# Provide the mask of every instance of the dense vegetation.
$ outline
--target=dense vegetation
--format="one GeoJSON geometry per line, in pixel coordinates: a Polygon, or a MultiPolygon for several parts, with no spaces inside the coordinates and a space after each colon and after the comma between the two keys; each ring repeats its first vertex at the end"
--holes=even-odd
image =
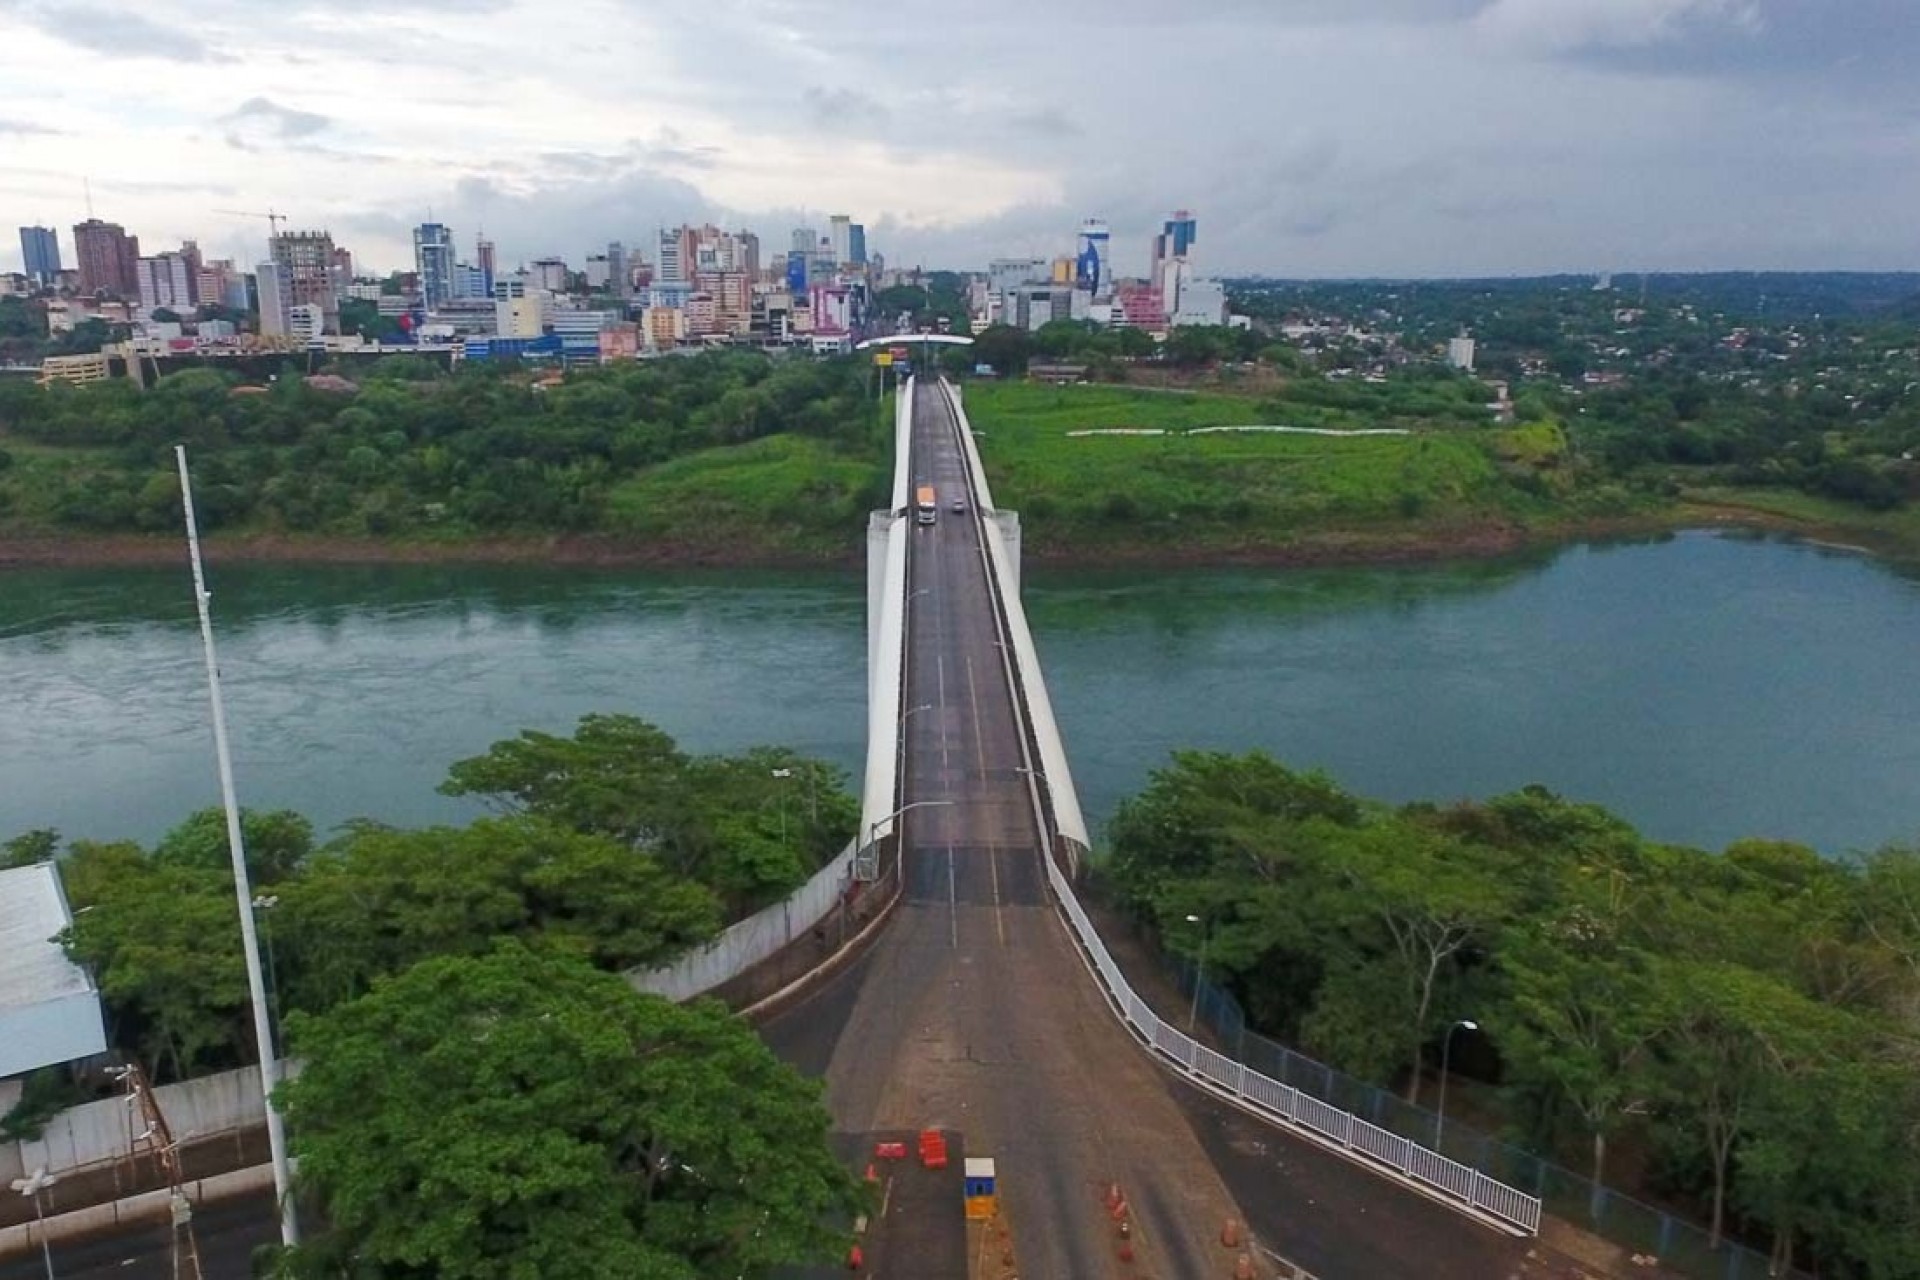
{"type": "MultiPolygon", "coordinates": [[[[320,1013],[364,995],[381,981],[432,957],[484,955],[501,937],[576,956],[610,972],[657,964],[710,937],[726,922],[782,898],[835,854],[857,825],[857,807],[836,768],[764,747],[731,756],[687,756],[660,729],[626,716],[588,716],[572,738],[529,732],[454,766],[443,791],[483,797],[503,813],[462,827],[402,830],[364,822],[318,848],[309,822],[291,812],[246,813],[243,831],[278,1008],[320,1013]]],[[[159,1080],[181,1078],[253,1060],[253,1044],[223,814],[209,809],[191,816],[149,851],[129,842],[72,842],[58,861],[75,917],[65,946],[97,979],[107,1008],[111,1043],[137,1055],[159,1080]]],[[[8,843],[9,862],[42,861],[60,852],[56,834],[38,831],[8,843]]]]}
{"type": "Polygon", "coordinates": [[[783,1263],[832,1260],[846,1242],[832,1224],[846,1221],[864,1200],[827,1145],[829,1119],[815,1084],[780,1063],[749,1027],[714,1001],[682,1006],[634,992],[624,981],[564,954],[508,941],[478,955],[432,958],[323,1015],[291,1018],[292,1046],[305,1069],[282,1088],[300,1185],[324,1210],[298,1249],[280,1259],[276,1275],[316,1280],[376,1275],[394,1280],[502,1280],[533,1276],[613,1280],[761,1276],[783,1263]]]}
{"type": "Polygon", "coordinates": [[[1481,803],[1385,807],[1348,794],[1324,776],[1296,774],[1264,755],[1181,754],[1120,810],[1111,827],[1111,878],[1122,902],[1189,958],[1204,944],[1210,974],[1229,982],[1261,1027],[1350,1072],[1419,1095],[1443,1036],[1461,1019],[1477,1022],[1516,1129],[1545,1150],[1586,1149],[1596,1176],[1606,1175],[1609,1151],[1629,1145],[1646,1154],[1656,1189],[1704,1205],[1716,1237],[1729,1219],[1829,1276],[1890,1277],[1920,1274],[1920,1061],[1913,1021],[1920,1004],[1920,852],[1893,848],[1856,861],[1827,861],[1803,846],[1750,839],[1716,853],[1650,843],[1609,813],[1534,788],[1481,803]]]}
{"type": "Polygon", "coordinates": [[[177,529],[180,505],[171,449],[176,442],[190,446],[199,514],[207,528],[455,539],[536,532],[593,533],[797,553],[817,552],[828,529],[836,550],[881,495],[887,435],[859,364],[717,354],[580,371],[544,389],[526,374],[469,366],[451,378],[407,357],[382,362],[349,391],[285,374],[268,387],[243,388],[232,373],[199,369],[171,375],[144,393],[124,379],[81,389],[0,380],[0,447],[12,465],[0,469],[0,529],[122,532],[177,529]]]}
{"type": "Polygon", "coordinates": [[[1510,428],[1487,425],[1483,388],[1469,379],[1428,372],[1409,374],[1384,387],[1302,381],[1256,394],[1188,394],[1098,386],[1045,387],[1019,383],[972,383],[965,398],[996,501],[1021,512],[1029,545],[1041,551],[1251,552],[1372,538],[1381,547],[1412,542],[1443,552],[1485,528],[1619,515],[1651,502],[1580,467],[1563,428],[1548,420],[1510,428]],[[1206,427],[1272,425],[1336,432],[1397,429],[1402,435],[1335,435],[1206,431],[1206,427]]]}

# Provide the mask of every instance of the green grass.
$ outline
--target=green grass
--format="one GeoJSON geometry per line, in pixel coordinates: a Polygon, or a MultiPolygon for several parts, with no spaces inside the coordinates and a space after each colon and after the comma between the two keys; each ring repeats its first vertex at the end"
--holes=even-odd
{"type": "Polygon", "coordinates": [[[1805,531],[1809,536],[1857,541],[1877,551],[1902,560],[1920,561],[1920,505],[1879,512],[1793,490],[1699,486],[1683,490],[1683,501],[1721,513],[1749,514],[1780,527],[1805,531]]]}
{"type": "MultiPolygon", "coordinates": [[[[1162,428],[1170,431],[1221,425],[1323,426],[1330,413],[1224,395],[1176,396],[1101,386],[1050,387],[975,383],[964,398],[998,504],[1022,511],[1038,543],[1073,546],[1172,540],[1184,547],[1284,542],[1329,532],[1410,532],[1477,521],[1545,518],[1555,506],[1546,485],[1521,483],[1554,462],[1551,427],[1527,427],[1524,439],[1497,428],[1416,431],[1413,435],[1341,438],[1283,434],[1073,437],[1071,431],[1107,428],[1162,428]]],[[[1342,413],[1342,428],[1368,425],[1342,413]]]]}
{"type": "Polygon", "coordinates": [[[814,555],[841,553],[858,546],[869,508],[884,504],[885,468],[880,460],[838,452],[820,440],[780,434],[737,446],[710,449],[665,463],[617,483],[609,492],[604,527],[613,534],[735,551],[745,547],[789,554],[814,555]]]}

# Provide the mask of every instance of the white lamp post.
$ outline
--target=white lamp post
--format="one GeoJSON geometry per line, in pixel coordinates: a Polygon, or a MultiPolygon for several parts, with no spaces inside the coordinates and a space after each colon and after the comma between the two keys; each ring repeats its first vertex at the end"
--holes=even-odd
{"type": "Polygon", "coordinates": [[[47,1280],[53,1280],[55,1275],[51,1258],[50,1245],[45,1228],[41,1193],[58,1181],[57,1177],[48,1174],[43,1166],[35,1169],[30,1177],[11,1181],[11,1188],[33,1201],[40,1237],[47,1280]]]}
{"type": "Polygon", "coordinates": [[[1462,1029],[1472,1032],[1479,1030],[1476,1021],[1462,1019],[1451,1023],[1443,1039],[1443,1054],[1436,1122],[1435,1149],[1439,1149],[1444,1130],[1444,1118],[1450,1058],[1450,1046],[1455,1031],[1462,1029]]]}

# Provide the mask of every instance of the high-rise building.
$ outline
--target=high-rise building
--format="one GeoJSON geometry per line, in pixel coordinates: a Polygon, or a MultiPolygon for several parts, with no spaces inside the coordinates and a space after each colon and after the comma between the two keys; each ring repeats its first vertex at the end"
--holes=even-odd
{"type": "Polygon", "coordinates": [[[864,224],[854,223],[849,226],[849,247],[847,260],[850,265],[866,266],[867,258],[864,224]]]}
{"type": "Polygon", "coordinates": [[[1079,231],[1075,260],[1075,285],[1097,298],[1109,297],[1111,289],[1110,231],[1105,220],[1090,218],[1084,221],[1079,231]]]}
{"type": "Polygon", "coordinates": [[[325,324],[330,328],[337,328],[338,310],[332,275],[334,247],[330,232],[303,231],[282,233],[271,237],[270,244],[272,261],[279,269],[282,291],[289,307],[311,305],[319,308],[325,324]]]}
{"type": "Polygon", "coordinates": [[[606,258],[610,290],[615,296],[622,297],[630,296],[631,291],[631,278],[627,263],[627,255],[623,244],[617,240],[609,243],[606,258]]]}
{"type": "Polygon", "coordinates": [[[136,260],[138,291],[142,311],[149,314],[160,308],[189,313],[194,309],[193,294],[195,272],[192,262],[181,252],[169,252],[136,260]]]}
{"type": "Polygon", "coordinates": [[[818,232],[812,228],[797,228],[792,231],[790,247],[792,251],[810,255],[814,252],[819,240],[818,232]]]}
{"type": "Polygon", "coordinates": [[[53,287],[61,270],[61,264],[57,234],[53,229],[36,226],[19,227],[25,274],[34,285],[42,288],[53,287]]]}
{"type": "Polygon", "coordinates": [[[494,283],[496,276],[496,257],[494,243],[483,236],[476,242],[476,259],[475,264],[481,272],[484,283],[484,296],[492,296],[494,283]]]}
{"type": "Polygon", "coordinates": [[[658,233],[656,257],[655,283],[682,284],[690,280],[689,267],[683,254],[683,242],[679,229],[663,229],[658,233]]]}
{"type": "Polygon", "coordinates": [[[203,262],[203,256],[195,240],[187,239],[182,242],[179,254],[187,266],[188,276],[189,300],[191,304],[197,305],[205,301],[198,288],[198,278],[203,262]]]}
{"type": "Polygon", "coordinates": [[[538,287],[555,294],[567,292],[570,272],[564,260],[557,257],[545,257],[534,260],[529,269],[532,281],[538,287]]]}
{"type": "Polygon", "coordinates": [[[830,241],[836,266],[851,263],[851,218],[844,214],[830,216],[830,241]]]}
{"type": "Polygon", "coordinates": [[[455,261],[452,233],[446,225],[435,222],[419,224],[413,231],[414,252],[420,291],[427,311],[436,311],[454,296],[453,283],[455,261]]]}
{"type": "Polygon", "coordinates": [[[75,253],[80,276],[80,292],[89,295],[105,293],[125,298],[138,296],[138,261],[140,256],[137,237],[128,235],[120,225],[90,218],[74,227],[75,253]]]}
{"type": "Polygon", "coordinates": [[[288,284],[284,272],[279,263],[270,261],[257,264],[255,276],[259,315],[259,333],[263,336],[285,336],[288,332],[290,302],[288,284]]]}
{"type": "Polygon", "coordinates": [[[1180,292],[1191,277],[1192,249],[1197,237],[1196,220],[1190,212],[1178,209],[1165,221],[1161,232],[1153,238],[1151,257],[1151,282],[1160,295],[1165,316],[1172,317],[1180,311],[1180,292]]]}
{"type": "Polygon", "coordinates": [[[230,305],[229,300],[234,273],[232,260],[206,260],[201,262],[195,277],[194,297],[200,305],[230,305]]]}

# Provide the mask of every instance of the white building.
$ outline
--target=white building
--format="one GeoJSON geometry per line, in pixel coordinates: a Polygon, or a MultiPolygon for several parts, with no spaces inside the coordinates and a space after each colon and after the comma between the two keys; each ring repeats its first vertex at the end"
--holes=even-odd
{"type": "Polygon", "coordinates": [[[262,262],[256,266],[255,278],[259,302],[259,333],[263,336],[285,336],[288,332],[288,309],[291,305],[289,284],[280,266],[273,262],[262,262]]]}
{"type": "Polygon", "coordinates": [[[325,333],[325,312],[319,304],[303,303],[288,307],[286,313],[286,335],[304,344],[315,345],[325,333]]]}
{"type": "Polygon", "coordinates": [[[830,215],[830,228],[829,239],[836,266],[848,264],[852,261],[851,254],[851,220],[849,215],[830,215]]]}
{"type": "Polygon", "coordinates": [[[544,293],[523,278],[508,278],[495,281],[495,335],[504,338],[538,338],[544,333],[544,293]]]}
{"type": "Polygon", "coordinates": [[[540,288],[552,293],[563,293],[567,290],[568,280],[568,270],[564,261],[558,258],[541,258],[532,263],[528,271],[534,283],[540,288]]]}
{"type": "Polygon", "coordinates": [[[1224,285],[1216,280],[1188,280],[1181,287],[1178,311],[1171,316],[1170,323],[1176,327],[1195,326],[1218,326],[1226,323],[1227,307],[1224,285]]]}
{"type": "Polygon", "coordinates": [[[1470,372],[1474,369],[1476,344],[1473,338],[1462,335],[1450,339],[1447,348],[1447,362],[1453,368],[1470,372]]]}
{"type": "MultiPolygon", "coordinates": [[[[54,938],[73,923],[56,868],[51,862],[0,871],[0,1082],[49,1066],[53,1066],[104,1053],[107,1047],[98,994],[84,969],[72,962],[54,938]]],[[[18,1098],[18,1089],[0,1085],[0,1110],[9,1109],[18,1098]]]]}
{"type": "Polygon", "coordinates": [[[194,309],[193,294],[193,270],[188,259],[179,253],[165,253],[137,259],[137,278],[142,311],[149,314],[160,307],[189,313],[194,309]]]}

